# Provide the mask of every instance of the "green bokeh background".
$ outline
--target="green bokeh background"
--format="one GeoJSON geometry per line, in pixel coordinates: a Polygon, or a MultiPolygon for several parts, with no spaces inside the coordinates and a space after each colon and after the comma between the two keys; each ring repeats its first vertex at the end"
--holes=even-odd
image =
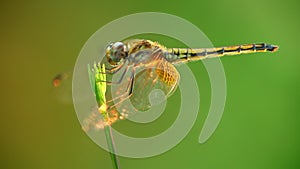
{"type": "MultiPolygon", "coordinates": [[[[142,159],[119,158],[122,169],[142,168],[146,169],[161,168],[201,168],[205,169],[248,168],[264,169],[269,168],[300,168],[300,137],[299,133],[300,125],[299,105],[300,89],[298,45],[300,24],[300,3],[295,0],[277,1],[264,0],[241,1],[237,0],[219,1],[150,1],[84,1],[49,1],[45,2],[44,1],[13,1],[0,3],[1,33],[1,122],[1,161],[0,168],[11,169],[78,169],[96,169],[103,168],[108,169],[112,167],[109,155],[85,135],[78,122],[72,103],[56,97],[57,92],[51,87],[51,80],[57,72],[72,70],[79,52],[87,39],[98,29],[109,22],[122,16],[138,12],[165,12],[184,18],[196,25],[208,36],[215,46],[219,46],[258,42],[267,42],[277,44],[281,47],[278,52],[270,54],[255,54],[237,57],[222,58],[227,80],[227,98],[225,110],[221,123],[212,137],[204,144],[198,144],[198,137],[206,117],[210,102],[210,87],[207,74],[201,62],[188,64],[196,76],[201,96],[201,108],[195,125],[185,139],[173,149],[158,156],[142,159]]],[[[126,122],[115,126],[131,135],[148,136],[171,125],[176,116],[172,115],[173,108],[168,108],[160,121],[155,124],[138,128],[133,124],[126,122]]],[[[169,99],[171,103],[179,102],[179,92],[169,99]]],[[[165,37],[154,36],[157,41],[165,37]]]]}

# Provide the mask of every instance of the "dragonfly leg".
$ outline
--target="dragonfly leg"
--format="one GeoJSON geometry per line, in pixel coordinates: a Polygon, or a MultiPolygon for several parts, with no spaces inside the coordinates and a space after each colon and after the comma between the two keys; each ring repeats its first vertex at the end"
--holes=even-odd
{"type": "Polygon", "coordinates": [[[128,70],[128,67],[126,67],[121,76],[119,80],[115,82],[107,81],[96,81],[96,83],[99,82],[103,82],[107,84],[107,85],[120,84],[124,78],[125,75],[128,70]]]}
{"type": "Polygon", "coordinates": [[[123,63],[115,67],[109,68],[105,68],[105,72],[100,72],[98,73],[105,74],[114,74],[118,72],[120,69],[121,71],[121,69],[125,63],[126,61],[123,62],[123,63]]]}
{"type": "Polygon", "coordinates": [[[134,81],[134,70],[133,70],[130,80],[126,88],[126,89],[125,93],[121,95],[106,102],[106,104],[114,102],[113,103],[113,104],[110,105],[112,106],[108,106],[107,109],[108,110],[112,109],[112,108],[121,103],[125,100],[129,98],[132,94],[134,81]]]}

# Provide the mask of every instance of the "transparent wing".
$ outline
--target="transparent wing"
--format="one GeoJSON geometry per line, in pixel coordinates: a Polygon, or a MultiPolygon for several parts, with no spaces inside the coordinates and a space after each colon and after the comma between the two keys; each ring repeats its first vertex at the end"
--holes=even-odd
{"type": "Polygon", "coordinates": [[[140,51],[131,57],[135,57],[135,62],[133,67],[134,77],[132,81],[128,80],[131,78],[124,78],[125,82],[120,85],[117,90],[115,90],[117,94],[114,96],[117,96],[127,91],[131,92],[130,86],[132,85],[132,92],[129,98],[118,105],[119,112],[124,112],[130,110],[131,113],[135,111],[134,108],[138,111],[145,111],[149,109],[152,104],[157,104],[163,101],[174,92],[178,84],[180,78],[179,74],[174,66],[168,62],[162,57],[163,53],[161,50],[151,50],[148,49],[140,51]],[[135,107],[130,109],[128,105],[135,107]],[[127,84],[132,82],[133,84],[127,84]]]}
{"type": "Polygon", "coordinates": [[[179,74],[173,65],[166,61],[165,59],[161,58],[157,63],[156,67],[150,67],[143,70],[137,74],[134,82],[133,89],[133,94],[130,98],[132,104],[139,110],[145,111],[151,107],[151,104],[156,104],[161,102],[172,94],[175,90],[179,81],[179,74]],[[160,92],[164,92],[165,98],[161,98],[163,97],[160,92]]]}

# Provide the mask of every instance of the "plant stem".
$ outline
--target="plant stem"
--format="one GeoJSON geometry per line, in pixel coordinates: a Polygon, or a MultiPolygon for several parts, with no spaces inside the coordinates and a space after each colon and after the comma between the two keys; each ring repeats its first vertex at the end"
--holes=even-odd
{"type": "Polygon", "coordinates": [[[119,161],[115,153],[115,146],[112,133],[111,130],[111,126],[105,126],[104,131],[105,129],[106,138],[109,150],[111,151],[109,152],[110,154],[113,166],[114,169],[120,169],[119,162],[119,161]]]}
{"type": "MultiPolygon", "coordinates": [[[[106,85],[105,80],[106,82],[105,66],[98,63],[98,66],[95,62],[94,66],[94,68],[93,72],[88,64],[88,70],[91,86],[94,91],[97,102],[99,109],[102,105],[106,104],[106,99],[105,95],[106,91],[106,85]]],[[[104,130],[105,130],[105,134],[108,147],[110,156],[112,161],[113,168],[116,169],[120,169],[119,162],[118,158],[115,153],[115,146],[113,137],[111,127],[110,125],[105,125],[104,130]]],[[[103,110],[99,113],[103,116],[104,121],[108,119],[108,115],[106,111],[107,110],[103,110]]]]}

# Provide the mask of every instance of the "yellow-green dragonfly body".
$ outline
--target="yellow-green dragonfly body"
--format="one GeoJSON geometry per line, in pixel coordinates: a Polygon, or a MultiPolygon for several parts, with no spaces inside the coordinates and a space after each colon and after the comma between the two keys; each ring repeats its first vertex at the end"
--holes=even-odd
{"type": "MultiPolygon", "coordinates": [[[[201,60],[209,58],[220,57],[228,55],[235,55],[248,53],[267,52],[273,52],[277,50],[278,46],[270,44],[262,43],[247,44],[231,46],[222,47],[214,48],[198,48],[194,49],[190,48],[167,48],[163,46],[156,42],[153,42],[149,40],[128,40],[130,41],[112,43],[107,47],[106,52],[106,56],[109,62],[113,65],[119,64],[121,59],[125,59],[129,57],[133,54],[142,50],[148,49],[155,50],[159,50],[163,53],[162,57],[167,61],[173,64],[201,60]]],[[[137,59],[134,61],[138,61],[137,59]]]]}

